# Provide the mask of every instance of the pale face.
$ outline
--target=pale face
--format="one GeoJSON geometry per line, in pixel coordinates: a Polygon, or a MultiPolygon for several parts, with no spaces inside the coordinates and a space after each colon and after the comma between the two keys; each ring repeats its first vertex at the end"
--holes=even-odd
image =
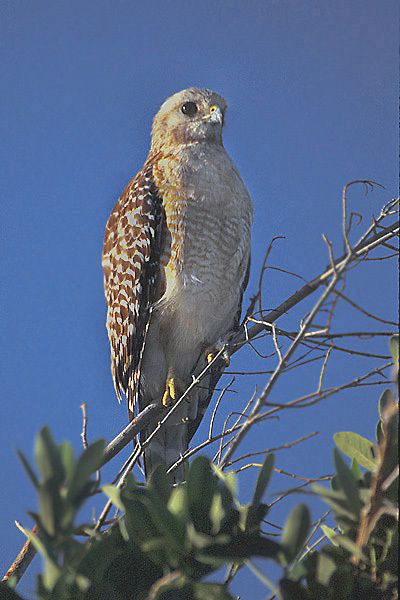
{"type": "Polygon", "coordinates": [[[222,130],[224,115],[227,106],[223,97],[216,93],[209,90],[203,90],[195,88],[189,88],[174,95],[164,102],[154,119],[153,128],[153,150],[157,150],[163,146],[169,146],[179,144],[197,143],[205,140],[212,143],[222,143],[222,130]]]}

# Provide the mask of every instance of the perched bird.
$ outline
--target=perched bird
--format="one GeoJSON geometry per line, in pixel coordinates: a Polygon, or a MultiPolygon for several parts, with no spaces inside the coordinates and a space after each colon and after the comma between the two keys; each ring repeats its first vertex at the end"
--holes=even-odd
{"type": "MultiPolygon", "coordinates": [[[[190,88],[175,94],[164,103],[154,119],[150,152],[142,169],[124,190],[108,221],[105,235],[103,261],[106,297],[108,306],[107,327],[111,348],[112,370],[117,396],[121,399],[121,391],[126,395],[130,420],[151,402],[158,401],[167,406],[178,399],[191,382],[191,375],[196,365],[207,364],[207,359],[239,324],[243,292],[247,284],[250,264],[250,234],[253,211],[251,199],[237,169],[223,146],[222,131],[226,102],[219,94],[206,89],[190,88]]],[[[154,437],[145,451],[146,477],[158,463],[170,467],[187,448],[209,402],[211,381],[199,384],[154,437]]],[[[181,481],[185,476],[181,464],[173,473],[173,481],[181,481]]]]}

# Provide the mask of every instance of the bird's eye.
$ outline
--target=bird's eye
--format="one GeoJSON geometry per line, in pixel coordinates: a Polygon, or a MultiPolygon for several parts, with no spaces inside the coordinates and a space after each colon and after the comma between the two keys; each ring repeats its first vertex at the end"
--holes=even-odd
{"type": "Polygon", "coordinates": [[[181,109],[182,113],[190,117],[194,116],[197,112],[198,108],[195,102],[187,102],[182,105],[181,109]]]}

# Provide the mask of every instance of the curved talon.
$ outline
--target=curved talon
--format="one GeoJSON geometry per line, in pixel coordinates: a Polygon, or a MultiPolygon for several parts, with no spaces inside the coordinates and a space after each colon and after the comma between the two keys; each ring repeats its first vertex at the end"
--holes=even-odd
{"type": "MultiPolygon", "coordinates": [[[[209,364],[213,361],[219,350],[215,349],[212,350],[208,349],[205,352],[208,365],[209,364]]],[[[224,362],[225,363],[225,367],[229,367],[231,362],[230,359],[229,354],[225,351],[220,357],[224,362]]]]}
{"type": "MultiPolygon", "coordinates": [[[[177,377],[169,376],[167,379],[166,388],[163,396],[162,401],[163,406],[167,407],[177,400],[183,394],[186,389],[185,383],[177,377]]],[[[186,402],[190,402],[190,397],[189,396],[185,397],[186,402]]]]}
{"type": "Polygon", "coordinates": [[[163,396],[162,400],[162,404],[166,407],[170,405],[172,401],[176,400],[176,394],[175,381],[173,377],[169,377],[167,380],[166,389],[163,396]]]}

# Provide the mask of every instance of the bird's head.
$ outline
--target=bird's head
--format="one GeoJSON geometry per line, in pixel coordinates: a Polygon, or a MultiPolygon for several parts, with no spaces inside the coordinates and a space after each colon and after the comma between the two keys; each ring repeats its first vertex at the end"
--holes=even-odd
{"type": "Polygon", "coordinates": [[[165,147],[171,147],[182,144],[198,143],[204,141],[211,143],[222,144],[222,130],[224,115],[227,105],[223,97],[216,93],[206,89],[190,88],[177,93],[165,101],[154,118],[152,132],[152,151],[156,152],[165,147]]]}

